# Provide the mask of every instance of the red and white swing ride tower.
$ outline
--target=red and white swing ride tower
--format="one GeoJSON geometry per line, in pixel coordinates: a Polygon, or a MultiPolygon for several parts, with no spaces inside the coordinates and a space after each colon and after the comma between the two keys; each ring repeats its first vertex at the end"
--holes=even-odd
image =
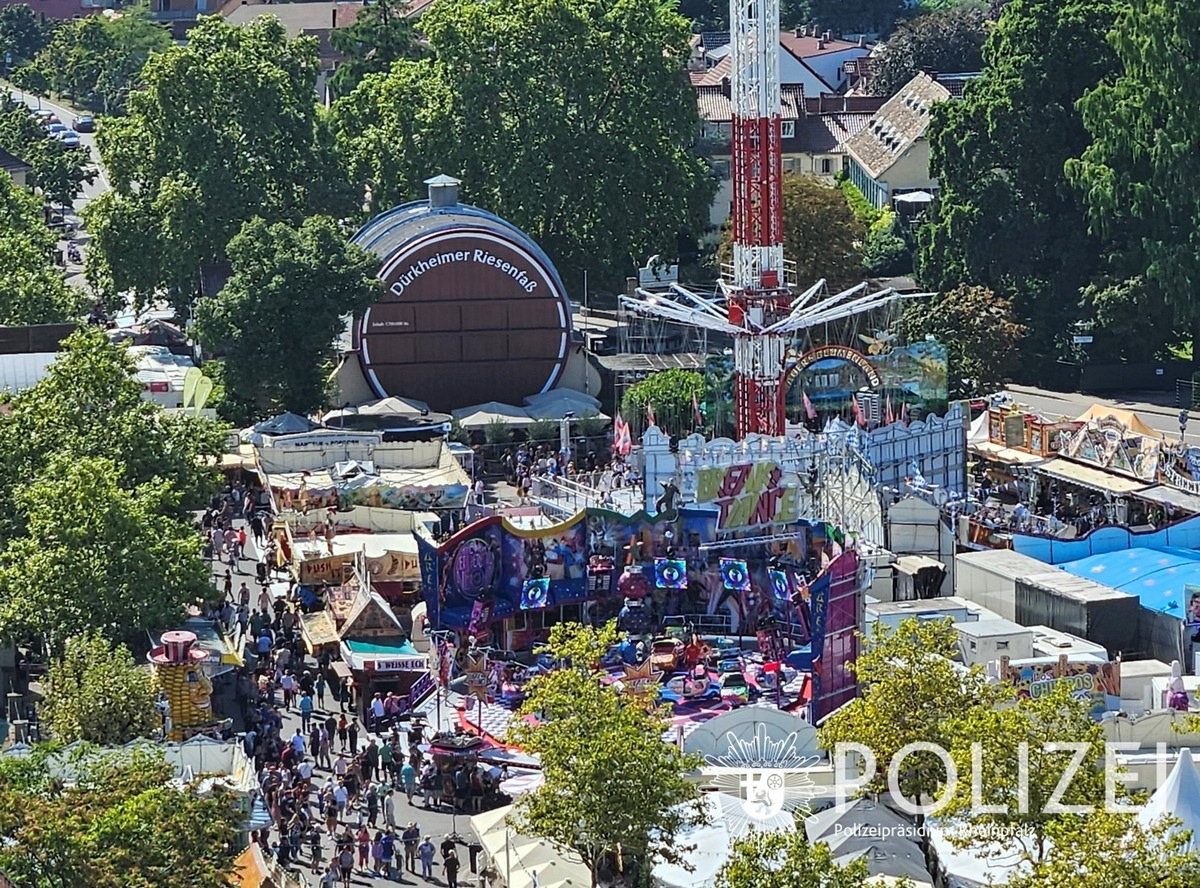
{"type": "Polygon", "coordinates": [[[790,340],[799,331],[883,306],[899,296],[893,288],[866,294],[866,282],[826,298],[824,279],[793,298],[794,265],[784,259],[781,144],[781,91],[779,73],[779,0],[731,0],[732,204],[733,262],[723,266],[717,294],[704,296],[673,283],[667,291],[637,290],[636,296],[621,296],[622,305],[633,311],[728,334],[733,337],[735,415],[738,439],[751,434],[785,435],[786,365],[790,340]]]}

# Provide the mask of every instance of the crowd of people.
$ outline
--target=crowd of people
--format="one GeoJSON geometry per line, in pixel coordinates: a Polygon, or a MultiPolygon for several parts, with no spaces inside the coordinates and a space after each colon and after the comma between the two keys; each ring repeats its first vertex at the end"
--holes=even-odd
{"type": "Polygon", "coordinates": [[[563,453],[545,445],[521,444],[503,453],[502,462],[506,481],[517,489],[520,504],[527,504],[531,497],[545,496],[549,481],[562,479],[600,490],[602,497],[610,496],[612,491],[625,487],[635,487],[640,483],[635,469],[618,456],[614,456],[611,462],[602,465],[595,452],[589,452],[579,467],[563,453]]]}

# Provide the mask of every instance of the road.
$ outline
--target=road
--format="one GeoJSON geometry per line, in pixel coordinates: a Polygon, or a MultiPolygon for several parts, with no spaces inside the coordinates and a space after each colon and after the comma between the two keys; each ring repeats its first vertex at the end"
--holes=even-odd
{"type": "MultiPolygon", "coordinates": [[[[1177,441],[1179,437],[1178,409],[1174,405],[1174,395],[1169,392],[1132,392],[1123,397],[1107,398],[1078,393],[1060,393],[1026,386],[1010,385],[1005,390],[1018,404],[1026,406],[1031,412],[1054,418],[1061,416],[1077,417],[1095,403],[1137,413],[1148,426],[1177,441]]],[[[1187,443],[1200,445],[1200,411],[1193,411],[1186,436],[1187,443]]]]}
{"type": "MultiPolygon", "coordinates": [[[[96,145],[94,133],[79,133],[80,143],[88,150],[97,171],[94,182],[90,184],[85,182],[82,193],[76,199],[74,207],[77,214],[92,198],[112,189],[101,162],[99,151],[96,145]]],[[[65,105],[36,96],[27,94],[11,86],[6,87],[12,98],[23,102],[34,110],[47,109],[55,113],[65,125],[70,126],[73,118],[79,112],[65,105]]]]}
{"type": "MultiPolygon", "coordinates": [[[[457,833],[460,837],[473,837],[468,814],[461,814],[456,817],[446,808],[422,808],[420,804],[410,805],[401,791],[396,796],[396,817],[401,831],[411,821],[416,822],[424,835],[429,835],[437,846],[448,834],[457,833]]],[[[403,872],[395,883],[356,870],[351,882],[351,887],[398,884],[423,888],[446,885],[445,873],[440,863],[435,863],[433,878],[427,880],[411,872],[403,872]]],[[[318,888],[320,876],[310,870],[311,854],[306,846],[301,857],[301,866],[292,866],[291,871],[305,888],[318,888]]],[[[242,558],[234,575],[235,590],[244,579],[254,588],[255,562],[242,558]]],[[[282,737],[290,737],[301,724],[298,712],[294,709],[281,712],[283,722],[282,737]]],[[[458,856],[463,865],[459,877],[459,885],[473,884],[475,877],[469,871],[469,855],[467,847],[460,847],[458,856]]],[[[212,581],[218,590],[222,589],[226,566],[217,562],[211,562],[212,581]]],[[[316,707],[317,716],[323,718],[329,714],[340,715],[340,708],[327,697],[328,707],[316,707]]],[[[325,864],[333,859],[334,849],[330,836],[322,837],[325,864]]],[[[342,821],[342,826],[356,826],[364,820],[363,812],[357,811],[342,821]]],[[[317,767],[315,771],[314,784],[321,785],[331,776],[328,769],[317,767]]],[[[318,669],[315,661],[309,656],[299,668],[318,669]]],[[[364,747],[371,735],[364,730],[359,742],[364,747]]],[[[272,840],[279,840],[279,832],[273,828],[271,832],[272,840]]],[[[407,746],[406,734],[401,733],[402,743],[407,746]]],[[[245,523],[239,519],[234,525],[240,527],[245,523]]],[[[383,741],[382,735],[374,735],[378,740],[383,741]]]]}

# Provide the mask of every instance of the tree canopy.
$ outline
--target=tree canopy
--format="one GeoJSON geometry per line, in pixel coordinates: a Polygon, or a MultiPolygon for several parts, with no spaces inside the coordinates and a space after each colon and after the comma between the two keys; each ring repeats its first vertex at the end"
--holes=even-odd
{"type": "Polygon", "coordinates": [[[671,369],[654,373],[627,389],[622,400],[621,411],[632,432],[639,435],[649,426],[647,407],[652,409],[659,428],[667,434],[685,436],[695,429],[697,424],[693,402],[703,404],[705,400],[704,375],[698,372],[679,369],[671,369]]]}
{"type": "Polygon", "coordinates": [[[514,818],[521,833],[543,837],[577,853],[592,873],[592,886],[597,885],[597,871],[610,856],[620,855],[626,862],[636,862],[646,873],[655,860],[678,861],[681,850],[674,838],[681,829],[703,823],[703,808],[697,789],[684,773],[699,762],[661,739],[669,723],[656,701],[602,683],[594,669],[604,651],[617,642],[616,622],[597,630],[566,622],[552,627],[547,649],[564,667],[536,677],[528,685],[527,696],[508,730],[508,741],[541,757],[544,785],[517,800],[514,818]]]}
{"type": "Polygon", "coordinates": [[[306,219],[298,229],[283,223],[270,224],[258,218],[246,223],[228,247],[234,273],[220,293],[199,302],[192,331],[211,354],[222,355],[226,401],[242,406],[251,419],[287,410],[304,415],[325,403],[325,388],[335,354],[335,341],[345,325],[345,315],[360,313],[380,296],[380,285],[374,274],[378,259],[347,241],[332,218],[316,216],[306,219]]]}
{"type": "Polygon", "coordinates": [[[1022,351],[1026,328],[1016,321],[1011,302],[985,287],[961,286],[930,299],[910,302],[901,321],[910,339],[914,341],[932,333],[947,349],[949,381],[952,396],[959,397],[995,391],[1013,370],[1022,351]]]}
{"type": "Polygon", "coordinates": [[[54,29],[54,22],[38,15],[28,3],[17,3],[4,6],[0,11],[0,57],[11,53],[12,66],[19,66],[32,60],[48,45],[54,29]]]}
{"type": "Polygon", "coordinates": [[[0,634],[9,640],[43,636],[60,646],[70,637],[93,628],[118,641],[138,629],[163,628],[180,616],[181,608],[211,588],[190,516],[215,489],[215,463],[224,446],[220,430],[208,420],[168,415],[140,397],[142,389],[122,348],[110,342],[102,331],[88,329],[72,334],[46,378],[13,398],[10,412],[0,416],[0,634]]]}
{"type": "MultiPolygon", "coordinates": [[[[21,190],[9,176],[0,177],[0,256],[4,257],[0,265],[0,324],[17,325],[67,322],[78,316],[80,305],[80,294],[68,287],[50,259],[55,238],[43,223],[40,203],[31,195],[21,190]]],[[[0,122],[0,143],[3,130],[0,122]]]]}
{"type": "MultiPolygon", "coordinates": [[[[1001,698],[1002,687],[990,684],[977,666],[965,674],[949,659],[957,653],[957,634],[948,622],[909,618],[895,632],[878,623],[853,667],[862,688],[861,694],[833,714],[819,729],[820,744],[831,750],[839,743],[862,743],[874,753],[877,770],[869,775],[868,787],[875,792],[885,791],[887,768],[897,752],[912,742],[933,743],[949,751],[956,736],[953,715],[971,711],[974,707],[988,707],[1001,698]]],[[[917,802],[923,796],[936,796],[947,777],[943,762],[932,754],[921,752],[907,757],[897,779],[904,798],[917,802]]]]}
{"type": "Polygon", "coordinates": [[[1067,160],[1067,175],[1082,191],[1089,228],[1106,238],[1121,255],[1116,264],[1123,276],[1141,275],[1162,299],[1177,322],[1191,327],[1194,359],[1200,355],[1200,306],[1193,294],[1194,283],[1200,279],[1200,263],[1194,238],[1200,222],[1200,197],[1179,183],[1195,180],[1200,164],[1195,148],[1200,134],[1200,109],[1190,95],[1200,71],[1200,13],[1190,5],[1154,0],[1130,0],[1109,11],[1108,41],[1104,51],[1115,55],[1120,64],[1114,77],[1084,85],[1088,90],[1077,107],[1092,141],[1082,153],[1067,160]]]}
{"type": "Polygon", "coordinates": [[[986,35],[984,10],[971,6],[960,6],[922,15],[900,23],[896,29],[872,55],[871,92],[878,96],[892,96],[922,70],[931,70],[943,73],[979,71],[982,63],[982,49],[986,35]]]}
{"type": "Polygon", "coordinates": [[[388,72],[395,61],[406,58],[418,58],[422,51],[408,11],[408,0],[376,0],[359,8],[353,24],[333,30],[330,35],[330,41],[335,49],[345,57],[331,76],[331,84],[338,95],[350,93],[368,74],[388,72]]]}
{"type": "Polygon", "coordinates": [[[1081,156],[1091,140],[1075,105],[1086,91],[1117,70],[1118,60],[1105,38],[1124,0],[1014,0],[1006,5],[985,44],[983,76],[967,86],[962,101],[935,104],[929,129],[931,176],[938,180],[940,191],[926,223],[919,230],[921,283],[928,288],[948,292],[962,284],[981,285],[1012,302],[1017,320],[1029,329],[1022,347],[1022,364],[1030,375],[1054,364],[1065,336],[1080,315],[1080,291],[1101,268],[1103,247],[1089,232],[1080,195],[1066,180],[1064,164],[1081,156]]]}
{"type": "Polygon", "coordinates": [[[159,722],[154,706],[154,693],[148,671],[138,665],[124,645],[114,645],[98,634],[84,634],[67,639],[63,655],[50,663],[43,709],[44,718],[55,740],[65,743],[81,740],[99,745],[123,745],[136,738],[151,736],[159,722]]]}
{"type": "Polygon", "coordinates": [[[103,295],[129,291],[141,301],[165,295],[182,315],[187,313],[205,274],[219,274],[227,258],[226,246],[245,222],[254,217],[297,224],[308,215],[325,211],[339,217],[354,211],[349,184],[340,172],[324,132],[325,118],[313,99],[318,67],[315,41],[308,37],[289,41],[281,23],[267,16],[241,28],[211,15],[189,31],[187,44],[155,54],[142,72],[143,86],[130,95],[127,116],[104,122],[96,138],[114,190],[94,199],[85,212],[93,242],[88,255],[88,278],[103,295]]]}
{"type": "Polygon", "coordinates": [[[790,833],[766,833],[754,832],[734,843],[730,857],[716,875],[716,888],[862,888],[870,874],[865,857],[852,858],[844,866],[838,864],[826,844],[808,845],[803,827],[799,825],[790,833]]]}
{"type": "Polygon", "coordinates": [[[152,53],[172,47],[171,36],[151,17],[148,5],[131,5],[113,16],[86,16],[58,25],[47,46],[33,60],[33,66],[45,80],[48,89],[71,97],[76,103],[107,114],[118,114],[124,111],[130,92],[139,85],[141,72],[152,53]]]}
{"type": "Polygon", "coordinates": [[[82,146],[70,147],[58,140],[50,138],[46,130],[36,119],[27,105],[3,94],[0,98],[0,147],[29,164],[31,170],[26,183],[40,189],[46,201],[69,206],[78,193],[83,182],[92,182],[95,174],[88,152],[82,146]]]}
{"type": "Polygon", "coordinates": [[[690,150],[699,132],[698,108],[685,71],[690,52],[688,23],[670,5],[648,0],[567,0],[549,6],[541,0],[460,0],[432,5],[419,20],[433,57],[395,63],[388,74],[369,78],[335,105],[339,142],[356,180],[367,184],[375,210],[425,196],[422,180],[442,172],[462,179],[464,199],[500,215],[526,231],[548,253],[569,282],[586,269],[594,281],[614,286],[651,253],[673,254],[679,231],[704,229],[714,186],[705,163],[690,150]]]}
{"type": "Polygon", "coordinates": [[[16,885],[58,888],[86,885],[98,888],[156,888],[223,885],[231,882],[241,814],[234,798],[219,787],[198,796],[193,787],[175,788],[165,785],[174,775],[157,751],[117,752],[82,750],[71,764],[76,780],[65,788],[50,764],[52,748],[36,748],[29,758],[0,761],[0,868],[16,885]]]}

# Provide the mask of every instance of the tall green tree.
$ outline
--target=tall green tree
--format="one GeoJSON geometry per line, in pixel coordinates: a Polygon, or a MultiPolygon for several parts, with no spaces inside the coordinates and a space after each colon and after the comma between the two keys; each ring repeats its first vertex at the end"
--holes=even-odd
{"type": "MultiPolygon", "coordinates": [[[[51,251],[54,245],[54,237],[43,223],[39,202],[31,195],[19,188],[8,175],[0,176],[0,257],[0,324],[15,325],[67,322],[78,316],[80,308],[80,293],[66,286],[59,271],[51,262],[51,251]]],[[[0,126],[0,141],[4,131],[0,126]]]]}
{"type": "Polygon", "coordinates": [[[133,365],[123,348],[110,342],[103,331],[85,328],[69,337],[46,378],[13,398],[10,413],[0,415],[0,543],[25,532],[26,515],[13,499],[17,491],[45,473],[56,456],[65,456],[67,462],[94,457],[108,461],[120,469],[119,484],[126,492],[152,482],[170,481],[178,497],[158,500],[164,514],[184,522],[215,490],[216,473],[214,467],[225,446],[221,430],[209,420],[167,414],[141,397],[143,387],[133,375],[133,365]]]}
{"type": "Polygon", "coordinates": [[[1014,370],[1022,353],[1021,347],[1026,328],[1015,320],[1011,302],[983,286],[961,286],[926,301],[912,301],[906,308],[902,323],[910,341],[916,341],[930,333],[947,347],[949,391],[953,397],[968,397],[997,390],[1014,370]]]}
{"type": "MultiPolygon", "coordinates": [[[[898,752],[912,742],[928,742],[950,751],[958,735],[956,718],[977,709],[988,709],[1005,697],[1007,688],[991,684],[978,666],[964,672],[950,659],[957,655],[957,634],[948,621],[905,619],[895,632],[878,623],[853,668],[863,689],[859,696],[835,712],[818,730],[822,747],[832,750],[840,743],[860,743],[874,753],[876,770],[869,775],[868,789],[877,793],[887,790],[887,770],[898,752]]],[[[948,777],[943,761],[931,753],[919,752],[905,758],[897,774],[901,794],[913,804],[937,796],[948,777]]]]}
{"type": "Polygon", "coordinates": [[[827,844],[808,845],[802,826],[789,833],[752,833],[734,843],[732,852],[717,874],[715,888],[861,888],[866,885],[869,874],[866,858],[859,857],[841,865],[835,861],[827,844]]]}
{"type": "Polygon", "coordinates": [[[878,96],[892,96],[922,70],[932,70],[942,73],[978,71],[982,64],[982,48],[986,37],[985,12],[979,7],[959,6],[919,16],[901,23],[882,45],[872,53],[871,92],[878,96]]]}
{"type": "Polygon", "coordinates": [[[831,30],[835,35],[852,34],[874,34],[886,36],[894,27],[907,5],[896,0],[783,0],[781,7],[781,20],[785,27],[796,27],[815,25],[822,31],[831,30]]]}
{"type": "Polygon", "coordinates": [[[1170,824],[1157,824],[1148,828],[1141,826],[1135,818],[1124,814],[1098,812],[1086,817],[1049,824],[1046,830],[1052,846],[1041,860],[1034,861],[1029,871],[1013,876],[1006,884],[1007,888],[1060,888],[1065,885],[1083,888],[1188,888],[1200,883],[1200,857],[1188,848],[1188,839],[1170,824]]]}
{"type": "Polygon", "coordinates": [[[10,53],[12,60],[7,69],[20,66],[34,59],[48,44],[54,31],[54,21],[38,15],[28,3],[15,3],[0,9],[0,58],[10,53]]]}
{"type": "Polygon", "coordinates": [[[172,44],[170,36],[152,17],[146,4],[129,6],[113,16],[88,16],[65,23],[56,29],[48,45],[39,53],[34,64],[45,77],[51,90],[71,96],[77,103],[107,114],[123,114],[130,92],[138,85],[142,69],[152,53],[169,48],[172,44]]]}
{"type": "Polygon", "coordinates": [[[1012,301],[1019,322],[1029,327],[1021,362],[1028,375],[1053,364],[1067,332],[1081,316],[1079,291],[1103,268],[1103,244],[1088,232],[1082,199],[1063,173],[1067,161],[1081,156],[1092,140],[1075,106],[1084,93],[1118,69],[1120,63],[1105,38],[1125,0],[1013,0],[1005,6],[984,47],[983,77],[968,85],[962,101],[935,104],[930,127],[931,171],[941,189],[926,224],[918,232],[920,248],[919,276],[924,286],[944,292],[963,284],[979,284],[1012,301]]]}
{"type": "Polygon", "coordinates": [[[419,19],[433,58],[395,63],[387,76],[369,78],[334,106],[341,143],[356,179],[368,185],[375,209],[425,196],[422,180],[443,171],[464,180],[464,198],[519,225],[550,254],[568,282],[587,269],[594,281],[614,285],[653,252],[672,256],[681,229],[703,230],[714,188],[706,166],[690,149],[700,130],[695,97],[686,80],[686,66],[690,53],[688,24],[671,5],[648,0],[567,0],[550,6],[539,0],[458,0],[434,5],[419,19]]]}
{"type": "Polygon", "coordinates": [[[87,276],[101,293],[131,292],[138,299],[166,297],[184,317],[201,290],[201,275],[227,262],[226,246],[246,221],[255,217],[298,224],[304,217],[325,211],[339,218],[355,211],[349,186],[332,153],[314,97],[318,66],[315,40],[306,38],[289,41],[281,24],[270,16],[241,28],[212,15],[189,32],[188,43],[154,55],[141,74],[144,85],[130,94],[128,116],[104,122],[96,138],[114,190],[91,202],[86,213],[92,239],[87,276]]]}
{"type": "Polygon", "coordinates": [[[82,147],[70,147],[59,141],[51,138],[26,105],[4,95],[0,100],[0,147],[29,164],[32,169],[26,183],[39,189],[45,201],[66,206],[72,203],[84,182],[93,182],[95,173],[88,151],[82,147]]]}
{"type": "Polygon", "coordinates": [[[1079,103],[1083,124],[1094,141],[1067,165],[1067,175],[1083,192],[1090,228],[1112,242],[1121,255],[1119,267],[1128,274],[1141,274],[1159,293],[1177,322],[1189,328],[1193,342],[1193,360],[1200,360],[1200,305],[1192,291],[1200,273],[1195,234],[1200,221],[1200,197],[1179,183],[1194,181],[1200,166],[1195,148],[1200,135],[1200,109],[1191,94],[1200,70],[1200,8],[1158,0],[1129,0],[1109,32],[1109,46],[1121,63],[1114,76],[1091,87],[1079,103]]]}
{"type": "Polygon", "coordinates": [[[697,426],[693,404],[693,398],[699,405],[705,402],[705,388],[704,375],[698,372],[679,369],[671,369],[654,373],[626,390],[621,407],[623,418],[629,423],[632,433],[639,436],[649,425],[648,408],[652,409],[659,428],[666,433],[682,437],[692,432],[697,426]]]}
{"type": "Polygon", "coordinates": [[[232,882],[241,815],[231,794],[218,788],[199,795],[193,787],[174,788],[166,784],[174,775],[158,752],[86,752],[71,764],[76,780],[65,788],[50,764],[52,759],[36,750],[29,762],[4,761],[0,769],[0,868],[15,884],[43,888],[68,888],[85,885],[101,888],[166,888],[173,885],[214,887],[232,882]]]}
{"type": "Polygon", "coordinates": [[[136,664],[128,648],[113,644],[98,634],[89,633],[67,639],[62,656],[50,663],[45,692],[44,717],[55,740],[67,743],[82,740],[100,745],[123,745],[136,738],[151,736],[159,722],[154,706],[154,693],[148,671],[136,664]]]}
{"type": "Polygon", "coordinates": [[[368,74],[388,72],[396,60],[418,58],[422,52],[409,12],[408,0],[377,0],[358,9],[357,16],[351,25],[333,30],[329,38],[332,44],[344,58],[331,77],[331,84],[338,95],[349,94],[368,74]]]}
{"type": "Polygon", "coordinates": [[[1102,810],[1105,802],[1105,735],[1102,727],[1091,716],[1088,704],[1073,698],[1069,686],[1059,682],[1048,693],[1035,698],[1019,698],[1015,705],[999,708],[977,706],[962,712],[955,722],[955,734],[948,745],[959,775],[956,792],[946,810],[946,816],[967,816],[973,825],[990,825],[1033,836],[1028,852],[1035,862],[1046,860],[1048,831],[1053,823],[1081,826],[1089,815],[1063,812],[1060,807],[1081,806],[1092,811],[1102,810]],[[1058,744],[1080,744],[1078,767],[1073,770],[1077,753],[1058,744]],[[997,812],[981,813],[980,806],[996,806],[997,812]]]}
{"type": "Polygon", "coordinates": [[[26,534],[10,540],[0,555],[0,636],[12,642],[43,637],[55,651],[62,652],[71,637],[94,629],[108,639],[124,641],[143,632],[168,628],[184,617],[186,606],[199,602],[211,589],[209,570],[200,556],[200,539],[194,528],[168,514],[179,507],[179,494],[167,480],[152,480],[126,490],[120,485],[124,467],[100,457],[74,457],[61,452],[50,461],[43,473],[16,492],[16,505],[25,520],[26,534]]]}
{"type": "Polygon", "coordinates": [[[286,410],[304,414],[324,404],[326,384],[336,354],[335,341],[343,329],[346,315],[359,313],[380,297],[380,285],[374,274],[378,259],[347,241],[334,220],[319,216],[306,219],[298,229],[283,223],[269,224],[258,218],[247,223],[228,246],[234,274],[217,296],[199,302],[192,331],[209,353],[223,356],[226,400],[247,406],[255,417],[286,410]]]}
{"type": "Polygon", "coordinates": [[[553,626],[547,649],[564,667],[535,678],[528,686],[526,699],[508,731],[509,741],[541,757],[544,785],[517,800],[514,820],[522,833],[543,837],[575,852],[592,873],[592,887],[597,885],[597,871],[607,858],[618,856],[648,872],[657,860],[678,861],[682,850],[674,839],[681,830],[703,823],[704,809],[695,786],[685,775],[700,762],[661,740],[667,725],[666,713],[653,699],[620,692],[614,686],[602,683],[594,670],[603,652],[618,641],[615,622],[597,630],[570,623],[553,626]]]}

